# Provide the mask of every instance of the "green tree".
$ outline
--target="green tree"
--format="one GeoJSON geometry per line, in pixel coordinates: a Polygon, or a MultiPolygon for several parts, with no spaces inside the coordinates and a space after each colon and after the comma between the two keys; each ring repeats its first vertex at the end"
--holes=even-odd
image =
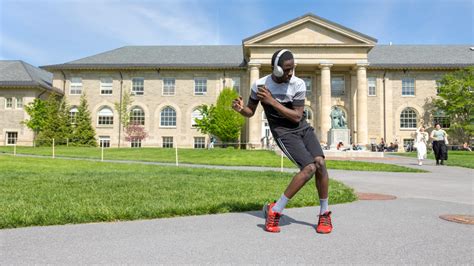
{"type": "Polygon", "coordinates": [[[66,143],[66,139],[70,138],[71,132],[71,127],[69,119],[69,107],[66,101],[66,99],[56,94],[51,94],[45,103],[46,112],[45,113],[45,122],[44,126],[39,133],[38,137],[40,145],[51,145],[53,138],[56,144],[61,144],[66,143]]]}
{"type": "Polygon", "coordinates": [[[122,132],[124,128],[128,127],[128,126],[130,122],[130,108],[133,102],[133,99],[131,99],[130,92],[126,90],[125,90],[123,94],[120,102],[115,102],[114,105],[116,111],[118,112],[119,116],[119,124],[120,122],[119,129],[119,148],[120,146],[121,136],[121,132],[122,132]]]}
{"type": "Polygon", "coordinates": [[[230,88],[224,88],[217,100],[216,106],[212,105],[208,106],[202,104],[199,108],[203,117],[202,119],[196,119],[197,127],[202,133],[207,134],[214,135],[224,142],[235,142],[239,138],[241,129],[245,121],[243,117],[232,109],[231,105],[233,100],[239,96],[237,92],[230,88]]]}
{"type": "Polygon", "coordinates": [[[88,105],[87,99],[85,94],[81,95],[80,103],[73,127],[71,138],[72,145],[83,146],[90,146],[95,147],[97,146],[97,142],[95,138],[96,133],[94,128],[92,125],[92,121],[91,116],[88,105]]]}
{"type": "Polygon", "coordinates": [[[201,133],[211,135],[215,132],[215,124],[214,120],[215,106],[211,104],[212,105],[208,105],[204,104],[198,107],[198,109],[202,117],[202,118],[195,119],[196,126],[201,133]]]}
{"type": "Polygon", "coordinates": [[[444,75],[442,79],[438,81],[439,83],[439,98],[434,99],[434,104],[437,109],[443,111],[450,121],[450,128],[447,130],[449,135],[454,139],[460,142],[469,142],[473,136],[474,130],[474,113],[473,109],[474,101],[474,67],[468,67],[468,68],[444,75]]]}
{"type": "Polygon", "coordinates": [[[47,115],[46,103],[43,99],[35,98],[34,101],[25,106],[25,110],[30,117],[30,119],[25,120],[21,122],[21,123],[25,125],[29,128],[34,132],[34,138],[36,139],[37,136],[42,130],[45,126],[46,122],[46,113],[47,115]]]}

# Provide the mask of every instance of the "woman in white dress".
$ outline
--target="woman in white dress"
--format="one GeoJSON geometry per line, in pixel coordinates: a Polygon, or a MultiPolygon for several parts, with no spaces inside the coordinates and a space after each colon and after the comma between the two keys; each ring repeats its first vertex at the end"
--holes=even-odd
{"type": "Polygon", "coordinates": [[[420,126],[416,131],[416,136],[415,145],[417,149],[418,165],[422,165],[423,160],[426,159],[427,151],[427,143],[429,139],[428,133],[425,130],[424,126],[420,126]]]}

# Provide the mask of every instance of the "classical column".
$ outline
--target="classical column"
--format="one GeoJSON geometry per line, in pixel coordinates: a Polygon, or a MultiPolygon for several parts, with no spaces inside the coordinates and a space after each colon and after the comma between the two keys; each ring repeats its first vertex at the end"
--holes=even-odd
{"type": "Polygon", "coordinates": [[[351,78],[351,109],[350,107],[351,113],[351,128],[352,140],[351,138],[352,143],[357,143],[357,74],[355,70],[354,70],[350,72],[351,78]]]}
{"type": "Polygon", "coordinates": [[[320,63],[321,73],[321,100],[320,125],[321,131],[320,141],[327,144],[328,142],[328,132],[330,128],[331,123],[330,119],[331,103],[331,77],[330,68],[333,64],[325,63],[320,63]]]}
{"type": "MultiPolygon", "coordinates": [[[[248,137],[247,139],[250,144],[249,148],[253,148],[260,147],[261,129],[261,117],[260,112],[261,108],[259,103],[259,105],[254,116],[248,119],[248,129],[247,131],[248,137]]],[[[260,64],[249,64],[250,70],[250,84],[249,88],[251,91],[251,88],[254,82],[259,79],[259,72],[260,64]]],[[[244,99],[245,103],[248,99],[244,99]]],[[[249,91],[249,95],[252,93],[249,91]]]]}
{"type": "Polygon", "coordinates": [[[365,145],[368,144],[368,123],[367,102],[367,96],[368,94],[366,69],[367,63],[358,63],[356,67],[357,75],[357,143],[365,145]]]}

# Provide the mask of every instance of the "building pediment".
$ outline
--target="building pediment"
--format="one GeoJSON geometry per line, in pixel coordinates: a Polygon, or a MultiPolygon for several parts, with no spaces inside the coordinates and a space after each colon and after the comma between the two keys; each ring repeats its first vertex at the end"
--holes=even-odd
{"type": "Polygon", "coordinates": [[[273,46],[366,46],[370,47],[374,46],[377,41],[376,39],[322,18],[318,17],[313,14],[308,14],[265,31],[243,40],[244,47],[273,46]]]}

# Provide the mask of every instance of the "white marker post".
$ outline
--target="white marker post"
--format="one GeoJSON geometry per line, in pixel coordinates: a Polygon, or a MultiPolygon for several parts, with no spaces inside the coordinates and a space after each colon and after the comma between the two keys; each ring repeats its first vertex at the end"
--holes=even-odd
{"type": "Polygon", "coordinates": [[[178,147],[177,142],[176,140],[176,144],[175,147],[176,145],[175,152],[176,162],[176,166],[179,166],[178,159],[178,147]]]}
{"type": "Polygon", "coordinates": [[[283,152],[281,152],[281,165],[280,172],[283,172],[283,152]]]}
{"type": "Polygon", "coordinates": [[[53,137],[52,142],[52,157],[54,160],[55,156],[55,140],[53,137]]]}
{"type": "Polygon", "coordinates": [[[101,160],[103,163],[104,157],[104,146],[102,143],[101,148],[101,160]]]}
{"type": "Polygon", "coordinates": [[[15,142],[14,147],[13,155],[16,156],[16,144],[15,142]]]}

